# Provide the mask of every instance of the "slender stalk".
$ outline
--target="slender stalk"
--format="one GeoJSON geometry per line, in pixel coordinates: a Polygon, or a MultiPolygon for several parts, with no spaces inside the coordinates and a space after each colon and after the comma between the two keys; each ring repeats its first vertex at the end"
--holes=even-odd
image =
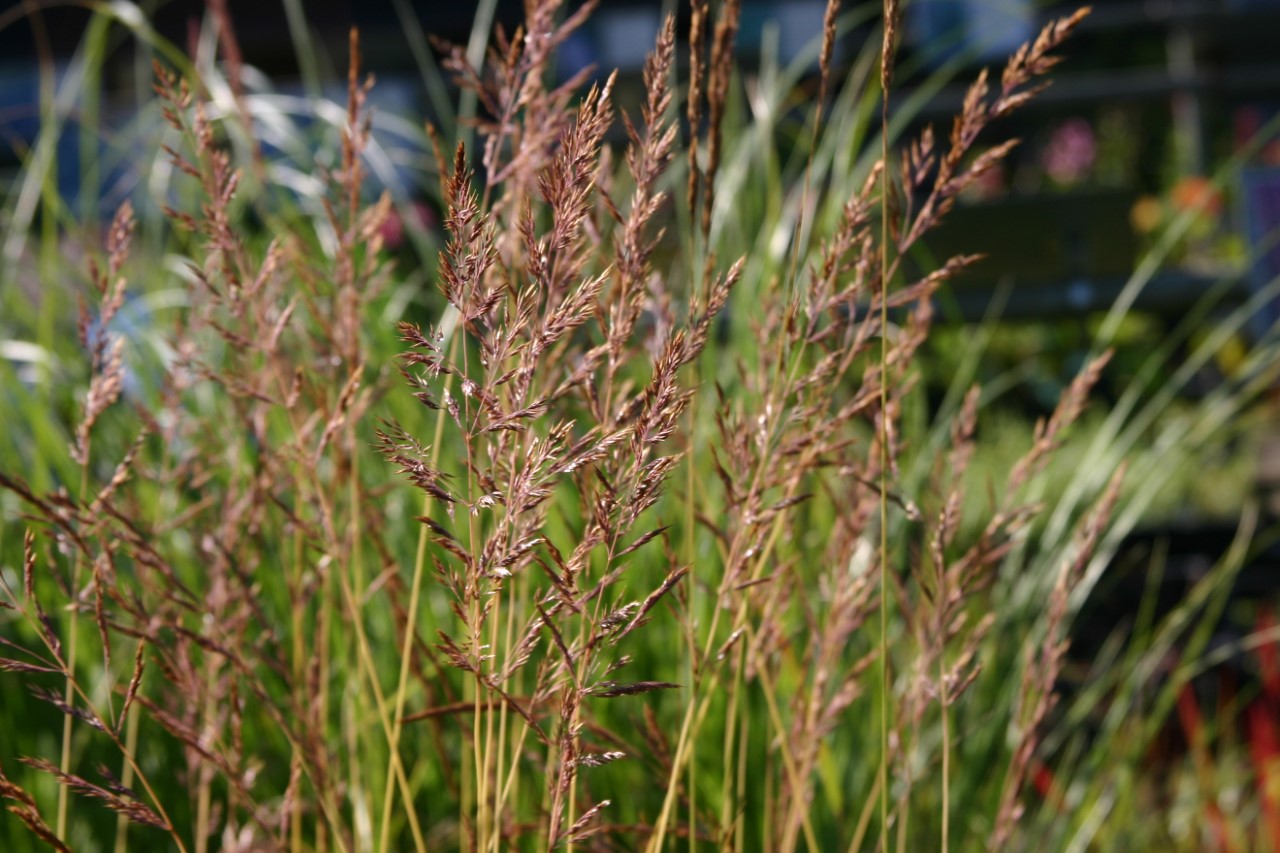
{"type": "MultiPolygon", "coordinates": [[[[501,816],[508,801],[512,799],[518,791],[520,774],[520,765],[519,760],[530,729],[523,717],[517,717],[512,721],[520,728],[511,749],[510,763],[504,780],[495,799],[495,814],[501,816]]],[[[520,576],[516,576],[517,585],[514,589],[515,598],[515,606],[508,611],[509,631],[513,630],[510,626],[510,621],[515,611],[526,612],[529,604],[527,585],[519,583],[520,576]]],[[[518,669],[513,676],[517,681],[516,688],[518,693],[520,686],[519,682],[523,677],[523,669],[518,669]]],[[[507,648],[512,649],[512,634],[509,633],[507,648]]],[[[497,851],[499,838],[495,836],[494,850],[497,851]]],[[[505,711],[508,706],[504,701],[502,706],[505,711]]]]}
{"type": "Polygon", "coordinates": [[[765,763],[763,776],[764,780],[764,805],[761,811],[761,837],[765,844],[772,844],[773,835],[772,818],[776,805],[776,797],[775,790],[776,778],[773,765],[773,754],[767,751],[764,759],[765,763]]]}
{"type": "MultiPolygon", "coordinates": [[[[187,849],[149,779],[137,764],[136,755],[119,737],[113,728],[107,726],[102,729],[106,736],[120,752],[126,764],[147,794],[156,813],[162,820],[179,853],[187,853],[187,849]]],[[[94,706],[91,698],[73,677],[70,683],[73,697],[77,697],[95,718],[101,719],[94,706]]],[[[39,630],[38,621],[29,608],[19,607],[19,611],[27,624],[41,636],[48,652],[56,654],[45,634],[39,630]]],[[[8,586],[0,575],[0,587],[10,593],[8,586]]],[[[10,601],[16,600],[16,596],[9,594],[10,601]]]]}
{"type": "MultiPolygon", "coordinates": [[[[494,773],[495,787],[495,795],[493,807],[494,830],[492,834],[492,850],[497,853],[502,835],[502,817],[505,806],[504,798],[505,788],[497,788],[498,780],[504,779],[506,769],[509,708],[507,702],[502,702],[499,711],[496,764],[494,773]]],[[[515,615],[518,605],[516,587],[519,579],[514,579],[507,587],[506,628],[503,648],[504,654],[509,656],[515,641],[515,615]]],[[[518,755],[512,755],[513,768],[518,760],[518,755]]]]}
{"type": "MultiPolygon", "coordinates": [[[[472,779],[474,765],[463,753],[459,755],[460,772],[460,793],[458,805],[458,817],[460,832],[460,849],[478,849],[473,816],[473,798],[475,794],[475,785],[472,779]]],[[[478,702],[478,689],[474,679],[464,679],[462,697],[465,704],[478,702]]],[[[460,734],[465,740],[465,735],[460,726],[460,734]]],[[[465,754],[465,743],[462,750],[465,754]]]]}
{"type": "MultiPolygon", "coordinates": [[[[293,578],[293,588],[295,592],[291,600],[292,673],[296,687],[296,697],[299,707],[305,707],[301,691],[304,683],[305,653],[304,618],[301,590],[305,570],[303,552],[303,533],[300,527],[295,527],[293,538],[292,558],[294,567],[293,578]]],[[[290,853],[302,853],[304,849],[304,806],[300,793],[295,790],[293,808],[290,818],[290,853]]],[[[294,744],[291,748],[291,780],[296,780],[298,785],[302,785],[302,775],[299,771],[304,764],[300,745],[294,744]]]]}
{"type": "MultiPolygon", "coordinates": [[[[381,853],[386,853],[390,840],[391,815],[396,790],[392,780],[398,758],[399,742],[402,729],[413,643],[416,636],[416,622],[426,566],[428,531],[426,525],[421,525],[417,541],[405,632],[400,651],[400,669],[394,701],[392,732],[388,745],[390,755],[384,781],[385,792],[383,803],[381,830],[378,848],[381,853]]],[[[433,466],[438,464],[446,412],[441,408],[437,413],[431,450],[433,466]]],[[[432,507],[432,497],[428,495],[423,498],[422,516],[429,517],[432,507]]],[[[450,342],[450,360],[456,350],[458,337],[453,335],[450,342]]],[[[445,377],[446,394],[452,383],[452,375],[445,377]]],[[[412,808],[411,803],[406,803],[406,808],[412,808]]]]}
{"type": "Polygon", "coordinates": [[[874,813],[879,802],[879,793],[882,777],[877,773],[872,791],[864,803],[863,808],[859,816],[851,842],[847,849],[849,853],[858,853],[863,850],[864,842],[874,813]]]}
{"type": "MultiPolygon", "coordinates": [[[[335,573],[349,571],[350,551],[346,551],[346,560],[341,563],[335,560],[325,568],[319,613],[316,618],[315,637],[315,653],[318,658],[318,679],[316,703],[317,707],[315,725],[320,742],[328,742],[328,729],[330,694],[329,685],[331,660],[331,629],[335,590],[335,573]]],[[[326,853],[325,823],[317,820],[315,828],[315,853],[326,853]]],[[[358,511],[352,506],[353,515],[358,516],[358,511]]]]}
{"type": "MultiPolygon", "coordinates": [[[[698,443],[696,439],[697,421],[697,397],[689,405],[687,416],[689,437],[686,464],[686,492],[684,526],[684,541],[685,563],[691,566],[696,564],[695,475],[698,443]]],[[[685,628],[685,638],[688,649],[689,683],[693,683],[697,677],[697,642],[694,622],[697,612],[697,598],[698,584],[690,584],[688,612],[685,628]]],[[[689,853],[697,853],[697,761],[695,752],[690,758],[687,784],[689,801],[689,816],[688,831],[689,853]]],[[[700,362],[692,365],[694,388],[700,385],[700,362]]]]}
{"type": "Polygon", "coordinates": [[[488,698],[487,692],[479,681],[476,681],[476,700],[474,704],[472,733],[476,780],[476,840],[474,845],[476,849],[483,849],[488,832],[486,808],[487,798],[485,772],[485,752],[481,737],[482,723],[487,716],[484,711],[488,698]]]}
{"type": "MultiPolygon", "coordinates": [[[[744,704],[739,711],[741,718],[741,729],[738,765],[737,770],[736,791],[738,805],[734,828],[735,850],[740,852],[746,850],[745,843],[746,824],[745,817],[745,804],[747,796],[749,750],[751,717],[748,709],[744,704]]],[[[745,650],[740,650],[740,654],[745,655],[745,650]]]]}
{"type": "MultiPolygon", "coordinates": [[[[64,701],[69,705],[74,701],[73,674],[76,664],[78,641],[78,607],[73,597],[68,638],[68,655],[67,662],[68,672],[64,694],[64,701]]],[[[69,714],[64,715],[59,770],[65,774],[70,772],[72,741],[72,729],[73,717],[69,714]]],[[[59,784],[57,810],[56,833],[59,840],[66,840],[68,812],[68,786],[59,784]]],[[[81,562],[78,554],[73,572],[72,587],[73,592],[79,588],[81,573],[81,562]]]]}
{"type": "MultiPolygon", "coordinates": [[[[67,671],[64,690],[64,701],[70,708],[75,700],[75,674],[78,654],[79,594],[83,570],[83,556],[78,549],[75,555],[73,568],[67,650],[67,671]]],[[[59,769],[64,774],[70,773],[73,728],[72,724],[74,719],[71,714],[64,714],[59,769]]],[[[57,838],[62,841],[66,840],[69,786],[59,784],[58,793],[56,832],[57,838]]],[[[80,472],[79,496],[82,502],[88,490],[90,447],[91,438],[86,435],[83,459],[80,472]]]]}
{"type": "MultiPolygon", "coordinates": [[[[362,802],[364,794],[360,741],[360,730],[354,721],[363,717],[362,692],[343,690],[340,708],[342,716],[340,729],[348,750],[348,778],[352,833],[359,848],[362,824],[367,824],[366,804],[362,802]]],[[[352,453],[352,468],[348,483],[348,499],[352,514],[348,543],[350,583],[357,602],[365,599],[366,587],[361,540],[362,516],[358,509],[361,505],[359,455],[352,453]]],[[[356,655],[356,684],[363,683],[363,661],[356,655]]],[[[350,666],[351,660],[344,654],[344,668],[350,666]]]]}
{"type": "MultiPolygon", "coordinates": [[[[481,598],[480,556],[477,549],[480,538],[479,521],[474,513],[467,513],[468,538],[467,543],[472,571],[468,584],[469,631],[471,638],[475,694],[472,719],[472,739],[475,779],[475,835],[472,848],[479,850],[484,848],[487,829],[487,790],[485,772],[487,761],[482,739],[483,722],[486,716],[489,693],[483,679],[485,655],[483,648],[483,605],[481,598]]],[[[466,457],[468,503],[473,506],[478,493],[475,452],[473,446],[474,436],[469,428],[464,435],[464,446],[466,457]]],[[[470,378],[470,365],[469,350],[464,341],[461,345],[461,376],[470,378]]],[[[463,394],[463,417],[466,422],[471,423],[470,395],[463,394]]],[[[463,339],[461,334],[453,340],[463,339]]]]}
{"type": "MultiPolygon", "coordinates": [[[[741,787],[735,787],[735,756],[739,764],[744,761],[748,751],[745,738],[746,717],[740,708],[741,679],[739,674],[728,692],[725,734],[723,744],[723,762],[721,794],[720,831],[723,837],[728,838],[731,827],[738,819],[735,797],[740,803],[742,794],[741,787]],[[743,717],[742,723],[744,732],[740,739],[738,732],[739,716],[743,717]]],[[[742,667],[735,667],[735,673],[740,674],[742,667]]],[[[743,649],[734,650],[737,655],[743,654],[743,649]]]]}
{"type": "Polygon", "coordinates": [[[310,97],[319,97],[322,90],[321,76],[317,62],[318,53],[315,48],[310,27],[307,23],[304,0],[283,0],[290,36],[299,65],[299,70],[305,90],[310,97]]]}
{"type": "MultiPolygon", "coordinates": [[[[341,591],[348,618],[356,631],[358,656],[364,661],[364,669],[374,693],[376,710],[388,743],[392,742],[393,729],[390,711],[377,677],[377,671],[364,627],[360,601],[356,597],[346,572],[338,572],[341,591]]],[[[314,467],[302,463],[295,473],[298,481],[310,488],[315,502],[319,505],[324,530],[335,531],[334,515],[329,496],[314,467]]],[[[390,754],[396,780],[406,803],[412,803],[411,789],[397,750],[392,749],[390,754]]],[[[405,808],[413,839],[416,853],[425,853],[427,848],[415,809],[405,808]]],[[[339,813],[333,803],[331,790],[318,791],[320,804],[325,813],[326,820],[336,828],[339,813]]],[[[305,434],[295,412],[291,408],[288,414],[293,435],[305,434]]],[[[341,853],[347,853],[347,847],[342,832],[334,832],[334,841],[341,853]]],[[[302,747],[290,737],[291,748],[296,756],[301,753],[302,747]]],[[[282,376],[276,376],[281,396],[287,393],[282,376]]],[[[303,556],[301,550],[296,551],[298,571],[302,572],[303,556]]],[[[299,831],[295,829],[294,842],[301,848],[302,840],[299,831]]],[[[301,548],[301,531],[295,535],[295,549],[301,548]]],[[[311,772],[306,762],[301,760],[300,765],[310,778],[311,772]]],[[[300,642],[301,630],[294,632],[295,645],[300,642]]],[[[288,728],[282,725],[282,729],[288,737],[288,728]]]]}
{"type": "MultiPolygon", "coordinates": [[[[137,706],[131,706],[128,711],[125,738],[125,749],[129,755],[135,755],[137,750],[138,735],[140,718],[137,706]]],[[[114,853],[126,853],[127,847],[129,820],[123,815],[119,815],[117,821],[115,842],[113,849],[114,853]]],[[[123,765],[121,772],[121,785],[127,789],[133,785],[134,771],[132,763],[126,760],[123,765]]]]}
{"type": "MultiPolygon", "coordinates": [[[[359,604],[344,574],[340,584],[345,603],[357,635],[357,652],[365,662],[365,670],[375,698],[375,704],[379,719],[388,742],[392,740],[393,725],[386,698],[378,682],[370,644],[361,619],[359,604]]],[[[422,853],[428,849],[421,828],[416,811],[406,807],[405,811],[413,838],[415,852],[422,853]]],[[[403,798],[406,803],[412,803],[411,788],[398,753],[393,751],[393,770],[403,798]]],[[[341,835],[336,838],[341,841],[341,835]]]]}
{"type": "MultiPolygon", "coordinates": [[[[194,853],[207,853],[210,829],[212,794],[213,769],[205,759],[199,758],[198,770],[199,782],[197,794],[197,809],[194,844],[194,853]]],[[[205,694],[212,697],[216,684],[216,669],[213,656],[209,655],[205,660],[205,694]]],[[[209,734],[213,722],[214,702],[208,702],[204,708],[202,726],[204,733],[202,737],[209,734]]]]}
{"type": "MultiPolygon", "coordinates": [[[[710,666],[702,670],[700,679],[690,686],[690,696],[681,725],[671,772],[668,778],[663,806],[646,847],[650,853],[661,849],[668,823],[675,804],[678,779],[690,754],[692,734],[700,729],[712,704],[714,687],[720,683],[723,669],[718,666],[710,666]]],[[[783,529],[782,516],[777,515],[771,528],[770,535],[754,560],[754,567],[749,576],[749,584],[758,581],[783,529]]],[[[719,622],[725,608],[715,607],[700,660],[711,661],[719,622]]],[[[731,624],[732,632],[745,629],[748,612],[747,605],[744,600],[739,605],[731,624]]],[[[741,542],[735,542],[730,552],[729,560],[734,559],[741,542]]],[[[743,662],[735,657],[735,678],[740,672],[743,662]]],[[[794,496],[795,484],[786,493],[786,500],[794,496]]],[[[756,473],[757,482],[764,466],[763,459],[760,468],[756,473]]],[[[721,589],[718,594],[723,595],[727,590],[721,589]]]]}
{"type": "MultiPolygon", "coordinates": [[[[500,703],[501,707],[497,714],[490,712],[485,715],[485,727],[483,757],[484,761],[482,769],[486,784],[486,791],[489,795],[489,780],[496,777],[490,773],[494,761],[495,739],[495,718],[505,707],[505,703],[500,703]]],[[[492,677],[497,675],[497,653],[500,646],[500,632],[503,628],[502,613],[503,615],[502,598],[500,593],[495,596],[494,608],[490,622],[490,633],[489,652],[491,656],[490,672],[492,677]]],[[[498,834],[495,830],[496,823],[492,806],[486,799],[488,830],[492,838],[498,834]]],[[[489,838],[483,838],[478,849],[483,850],[489,847],[489,838]]]]}
{"type": "MultiPolygon", "coordinates": [[[[743,641],[748,643],[757,670],[770,719],[778,745],[778,749],[793,797],[798,798],[802,796],[802,783],[792,751],[788,744],[787,731],[784,726],[776,696],[777,691],[772,677],[766,664],[759,654],[754,630],[748,628],[747,636],[743,641]]],[[[799,815],[808,850],[813,853],[822,849],[817,841],[809,810],[803,809],[799,815]]]]}
{"type": "Polygon", "coordinates": [[[939,682],[942,749],[941,788],[941,832],[940,845],[942,853],[948,853],[950,841],[950,771],[951,749],[949,717],[949,704],[948,687],[946,678],[945,657],[939,653],[939,682]]]}
{"type": "MultiPolygon", "coordinates": [[[[700,726],[689,727],[695,714],[699,719],[706,714],[709,697],[704,697],[702,709],[696,710],[699,700],[700,686],[696,678],[690,689],[690,695],[677,746],[676,760],[668,782],[665,800],[655,829],[645,849],[652,852],[659,850],[665,837],[667,823],[674,805],[676,779],[683,765],[695,748],[686,742],[700,726]]],[[[778,351],[767,388],[774,393],[779,404],[786,399],[792,388],[808,343],[807,338],[802,338],[796,352],[786,353],[784,336],[779,336],[777,342],[778,351]],[[787,353],[791,356],[790,363],[783,357],[787,353]]],[[[805,217],[808,207],[807,197],[811,180],[812,156],[811,151],[806,162],[806,175],[803,189],[801,210],[793,233],[790,280],[795,282],[799,265],[799,243],[804,232],[805,217]]],[[[756,581],[781,530],[782,518],[779,514],[772,527],[769,540],[756,563],[756,569],[751,578],[756,581]]],[[[717,636],[716,632],[722,608],[716,607],[713,613],[702,658],[707,661],[717,636]]],[[[761,454],[760,462],[752,477],[751,490],[756,490],[765,471],[765,454],[761,454]]],[[[742,627],[746,618],[745,602],[739,609],[734,624],[735,631],[742,627]]],[[[819,122],[815,116],[813,132],[816,136],[819,122]]],[[[730,550],[730,559],[739,543],[735,543],[730,550]]],[[[710,259],[709,250],[703,245],[703,252],[710,259]]],[[[771,403],[765,406],[766,412],[774,407],[771,403]]],[[[794,483],[787,497],[795,493],[794,483]]],[[[695,232],[694,239],[696,245],[699,236],[695,232]]]]}
{"type": "Polygon", "coordinates": [[[879,436],[879,583],[880,596],[878,649],[880,658],[880,763],[879,767],[880,829],[880,849],[888,851],[888,786],[890,692],[892,688],[889,657],[888,626],[890,603],[888,564],[888,475],[890,456],[890,436],[888,402],[888,322],[890,193],[892,189],[889,155],[889,111],[888,102],[892,64],[892,44],[896,28],[894,0],[884,0],[884,11],[881,68],[881,140],[880,253],[879,405],[880,413],[879,436]]]}

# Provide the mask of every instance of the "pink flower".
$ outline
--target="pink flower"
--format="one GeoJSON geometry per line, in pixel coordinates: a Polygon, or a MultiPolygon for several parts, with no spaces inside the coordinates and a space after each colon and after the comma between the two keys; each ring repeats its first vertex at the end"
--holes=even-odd
{"type": "Polygon", "coordinates": [[[385,247],[392,250],[398,249],[405,241],[407,228],[432,229],[437,225],[435,214],[428,206],[420,201],[412,201],[408,210],[412,220],[408,225],[395,207],[392,208],[379,231],[385,247]]]}
{"type": "Polygon", "coordinates": [[[1092,168],[1096,159],[1097,149],[1094,134],[1088,122],[1083,119],[1075,118],[1064,122],[1055,129],[1042,155],[1042,164],[1049,177],[1057,183],[1068,185],[1076,183],[1083,179],[1092,168]]]}

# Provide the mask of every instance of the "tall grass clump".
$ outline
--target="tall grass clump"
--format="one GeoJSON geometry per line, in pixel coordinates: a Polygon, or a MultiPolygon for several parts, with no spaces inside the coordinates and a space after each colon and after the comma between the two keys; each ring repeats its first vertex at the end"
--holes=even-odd
{"type": "Polygon", "coordinates": [[[157,62],[153,105],[165,123],[155,175],[100,239],[57,211],[37,288],[10,281],[0,298],[77,333],[83,356],[46,335],[50,364],[30,378],[3,365],[6,396],[29,417],[4,446],[0,566],[6,730],[0,785],[15,818],[5,848],[206,850],[879,849],[1016,848],[1070,837],[1104,794],[1110,767],[1078,762],[1078,785],[1101,784],[1091,798],[1036,800],[1026,788],[1051,758],[1043,744],[1064,718],[1055,711],[1069,625],[1123,496],[1123,460],[1104,453],[1068,503],[1042,493],[1045,467],[1083,411],[1109,356],[1090,361],[1008,471],[975,484],[969,464],[982,437],[980,388],[965,389],[922,433],[917,367],[937,290],[977,256],[919,271],[912,250],[1013,143],[981,148],[982,131],[1034,97],[1084,10],[1052,23],[1011,58],[997,81],[980,73],[944,142],[928,130],[896,149],[895,116],[868,108],[891,86],[897,6],[843,81],[833,75],[835,39],[852,18],[832,0],[816,42],[816,98],[795,104],[793,72],[767,68],[749,93],[732,60],[741,3],[693,0],[685,63],[669,16],[645,65],[640,114],[615,116],[613,75],[554,81],[556,51],[592,11],[540,0],[516,32],[493,34],[488,55],[444,45],[442,64],[477,111],[473,125],[427,130],[445,232],[423,296],[383,244],[400,199],[367,186],[379,145],[353,33],[345,110],[316,101],[332,142],[309,184],[264,137],[274,132],[221,13],[205,47],[220,46],[226,70],[197,55],[186,77],[157,62]],[[71,247],[87,255],[87,287],[69,283],[71,247]]]}

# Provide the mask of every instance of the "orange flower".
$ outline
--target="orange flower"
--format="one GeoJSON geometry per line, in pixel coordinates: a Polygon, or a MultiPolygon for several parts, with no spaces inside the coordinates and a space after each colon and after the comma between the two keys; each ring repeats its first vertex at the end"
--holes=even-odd
{"type": "Polygon", "coordinates": [[[1175,210],[1180,212],[1192,209],[1198,209],[1205,215],[1215,216],[1221,213],[1223,205],[1221,194],[1208,179],[1198,176],[1190,176],[1180,179],[1170,192],[1170,198],[1175,210]]]}

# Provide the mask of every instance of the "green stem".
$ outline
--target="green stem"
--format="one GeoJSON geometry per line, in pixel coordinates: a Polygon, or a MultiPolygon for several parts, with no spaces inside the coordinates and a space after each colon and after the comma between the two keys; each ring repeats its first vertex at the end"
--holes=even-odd
{"type": "MultiPolygon", "coordinates": [[[[882,93],[881,154],[882,163],[880,209],[881,221],[879,389],[880,424],[879,457],[879,564],[880,612],[878,641],[880,661],[880,730],[881,752],[878,778],[880,793],[881,851],[888,850],[888,799],[889,725],[891,678],[888,653],[888,620],[890,603],[888,569],[888,470],[889,464],[888,357],[889,219],[889,194],[891,190],[888,132],[888,89],[886,84],[882,93]]],[[[882,62],[882,80],[887,82],[889,62],[890,32],[893,26],[890,0],[885,0],[884,40],[882,62]]]]}
{"type": "MultiPolygon", "coordinates": [[[[126,736],[125,745],[128,755],[136,755],[140,719],[137,706],[133,705],[129,708],[126,724],[126,736]]],[[[119,815],[117,819],[116,835],[114,847],[114,853],[127,853],[127,837],[129,821],[124,815],[119,815]]],[[[131,763],[126,760],[123,764],[121,775],[121,783],[123,787],[130,788],[133,784],[134,771],[131,763]]]]}
{"type": "MultiPolygon", "coordinates": [[[[421,525],[419,530],[405,631],[400,653],[400,670],[393,705],[393,722],[388,746],[390,754],[386,774],[381,829],[378,850],[386,853],[390,840],[391,816],[395,795],[394,775],[403,723],[404,707],[412,655],[412,646],[416,633],[416,621],[425,571],[428,536],[426,525],[421,525]]],[[[431,451],[431,464],[434,469],[438,464],[444,428],[444,408],[438,411],[431,451]]],[[[432,504],[430,496],[425,496],[423,504],[423,517],[430,515],[432,504]]],[[[449,361],[454,358],[458,337],[454,336],[450,343],[449,361]]],[[[452,383],[452,374],[445,377],[446,393],[452,383]]],[[[412,808],[412,803],[406,803],[405,808],[412,808]]]]}
{"type": "Polygon", "coordinates": [[[950,828],[949,824],[950,796],[949,786],[951,749],[949,718],[949,700],[946,679],[945,657],[939,654],[939,684],[941,715],[942,758],[941,849],[942,853],[948,853],[950,828]]]}
{"type": "MultiPolygon", "coordinates": [[[[207,853],[210,830],[213,767],[201,758],[199,766],[199,784],[197,796],[197,814],[194,843],[194,853],[207,853]]],[[[205,704],[203,718],[204,737],[209,733],[214,712],[212,698],[216,683],[216,670],[212,656],[205,660],[206,676],[205,691],[209,701],[205,704]]]]}
{"type": "MultiPolygon", "coordinates": [[[[71,590],[70,612],[64,702],[70,709],[75,700],[75,674],[78,654],[79,592],[83,570],[83,554],[77,549],[74,563],[71,590]]],[[[70,771],[74,716],[64,713],[60,761],[60,771],[65,777],[70,771]]],[[[56,835],[60,841],[65,841],[69,806],[69,789],[67,785],[59,785],[57,810],[56,835]]],[[[86,435],[83,450],[79,495],[82,502],[88,490],[90,446],[92,440],[86,435]]]]}

